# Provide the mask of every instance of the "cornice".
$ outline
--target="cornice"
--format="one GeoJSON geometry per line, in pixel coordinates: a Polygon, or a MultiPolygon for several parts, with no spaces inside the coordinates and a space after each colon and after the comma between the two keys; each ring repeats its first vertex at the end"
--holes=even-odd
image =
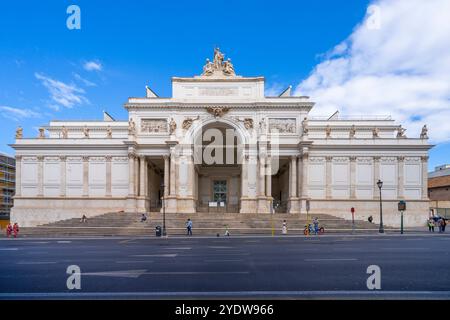
{"type": "Polygon", "coordinates": [[[127,109],[159,109],[176,108],[181,110],[186,109],[200,109],[210,107],[226,107],[236,109],[243,109],[274,108],[300,108],[306,111],[308,111],[314,106],[314,102],[292,102],[285,101],[281,102],[251,102],[247,103],[243,102],[230,102],[226,103],[220,102],[173,102],[151,103],[125,103],[124,106],[127,109]]]}

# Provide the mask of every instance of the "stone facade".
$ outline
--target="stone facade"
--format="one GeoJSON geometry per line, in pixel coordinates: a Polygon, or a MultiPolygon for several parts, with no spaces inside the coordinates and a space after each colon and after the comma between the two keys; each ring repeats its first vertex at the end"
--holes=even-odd
{"type": "Polygon", "coordinates": [[[399,220],[396,205],[399,199],[409,202],[406,218],[406,226],[422,225],[428,216],[427,165],[429,145],[426,138],[407,138],[398,134],[399,125],[389,118],[316,118],[307,116],[314,105],[308,97],[291,96],[284,92],[279,97],[265,97],[264,92],[264,77],[237,77],[231,64],[217,49],[214,62],[207,61],[202,75],[191,78],[172,78],[172,98],[159,97],[147,87],[147,96],[143,98],[130,98],[125,105],[129,115],[127,121],[114,121],[109,116],[103,121],[51,121],[39,138],[24,138],[20,133],[12,147],[16,149],[17,173],[15,204],[12,213],[12,220],[23,226],[32,226],[68,218],[94,215],[114,211],[146,212],[160,210],[164,204],[166,212],[224,211],[246,213],[270,213],[273,207],[276,213],[305,214],[309,202],[311,213],[326,213],[350,219],[350,208],[355,207],[360,219],[372,215],[377,220],[379,208],[379,192],[376,183],[379,178],[383,181],[384,222],[389,225],[399,225],[399,220]],[[225,153],[216,148],[210,156],[220,160],[209,164],[204,157],[215,140],[210,138],[221,132],[225,140],[220,143],[225,153]],[[229,160],[227,150],[233,150],[229,160]],[[231,131],[231,142],[226,139],[231,131]]]}

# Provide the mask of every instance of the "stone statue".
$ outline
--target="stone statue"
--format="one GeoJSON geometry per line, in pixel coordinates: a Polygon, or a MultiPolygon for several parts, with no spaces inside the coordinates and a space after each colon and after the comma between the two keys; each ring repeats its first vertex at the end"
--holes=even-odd
{"type": "Polygon", "coordinates": [[[38,138],[42,139],[45,138],[45,129],[43,128],[39,128],[39,134],[38,138]]]}
{"type": "Polygon", "coordinates": [[[135,135],[136,131],[135,123],[132,118],[130,118],[129,123],[128,129],[129,135],[135,135]]]}
{"type": "Polygon", "coordinates": [[[222,65],[224,58],[224,57],[223,53],[221,53],[219,48],[215,48],[214,53],[214,58],[213,63],[216,70],[218,70],[222,69],[222,65]]]}
{"type": "Polygon", "coordinates": [[[425,124],[422,128],[420,136],[421,139],[427,139],[429,138],[427,132],[428,134],[428,130],[426,125],[425,124]]]}
{"type": "Polygon", "coordinates": [[[406,138],[405,133],[406,129],[402,128],[402,126],[400,125],[397,130],[397,138],[406,138]]]}
{"type": "Polygon", "coordinates": [[[356,134],[356,130],[355,125],[352,125],[351,130],[350,128],[349,136],[350,138],[354,138],[356,134]]]}
{"type": "Polygon", "coordinates": [[[302,122],[302,130],[304,135],[308,134],[309,129],[308,128],[308,122],[307,117],[304,117],[303,121],[302,122]]]}
{"type": "Polygon", "coordinates": [[[191,118],[189,117],[184,120],[182,124],[182,128],[185,130],[188,130],[192,125],[194,121],[199,119],[201,117],[197,116],[196,118],[191,118]]]}
{"type": "Polygon", "coordinates": [[[231,59],[228,58],[227,61],[224,62],[223,69],[223,73],[227,75],[235,75],[235,73],[233,65],[231,62],[231,59]]]}
{"type": "Polygon", "coordinates": [[[23,137],[23,129],[20,125],[16,130],[15,138],[18,139],[22,139],[23,137]]]}
{"type": "Polygon", "coordinates": [[[372,131],[373,138],[375,138],[379,137],[379,129],[376,127],[374,127],[372,131]]]}
{"type": "Polygon", "coordinates": [[[61,135],[63,139],[67,139],[68,137],[68,131],[66,127],[64,125],[61,130],[61,135]]]}
{"type": "Polygon", "coordinates": [[[171,120],[169,124],[169,132],[171,135],[174,134],[177,127],[177,125],[174,119],[172,117],[171,120]]]}
{"type": "Polygon", "coordinates": [[[107,133],[107,138],[112,138],[112,130],[110,126],[108,126],[106,131],[107,133]]]}
{"type": "Polygon", "coordinates": [[[211,63],[209,59],[206,59],[206,63],[203,68],[203,74],[201,75],[205,75],[207,76],[211,75],[214,71],[214,66],[212,62],[211,63]]]}
{"type": "Polygon", "coordinates": [[[86,124],[83,129],[83,132],[84,138],[89,138],[90,130],[91,129],[87,128],[86,124]]]}
{"type": "Polygon", "coordinates": [[[325,130],[326,134],[326,138],[329,138],[331,135],[331,129],[330,125],[327,125],[326,129],[325,130]]]}
{"type": "Polygon", "coordinates": [[[267,128],[265,118],[262,118],[259,123],[259,128],[261,133],[265,133],[266,131],[266,126],[267,128]]]}

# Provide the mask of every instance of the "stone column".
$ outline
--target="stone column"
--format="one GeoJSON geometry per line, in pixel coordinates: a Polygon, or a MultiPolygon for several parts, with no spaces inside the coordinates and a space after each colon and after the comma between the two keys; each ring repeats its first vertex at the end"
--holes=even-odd
{"type": "Polygon", "coordinates": [[[397,156],[398,166],[398,175],[397,190],[398,198],[400,199],[404,199],[404,156],[399,156],[398,158],[397,156]]]}
{"type": "Polygon", "coordinates": [[[272,164],[271,162],[272,160],[270,156],[267,158],[266,171],[266,196],[270,198],[272,198],[272,164]]]}
{"type": "Polygon", "coordinates": [[[138,196],[139,192],[139,160],[138,156],[135,156],[134,161],[134,177],[135,175],[134,182],[134,192],[135,196],[138,196]]]}
{"type": "Polygon", "coordinates": [[[133,153],[129,153],[128,155],[129,175],[129,197],[134,197],[135,195],[135,167],[134,169],[135,161],[135,154],[133,153]]]}
{"type": "Polygon", "coordinates": [[[241,171],[241,197],[247,197],[248,195],[248,156],[246,155],[245,154],[242,158],[241,171]]]}
{"type": "Polygon", "coordinates": [[[89,158],[88,156],[84,156],[82,157],[83,161],[83,197],[88,197],[89,195],[89,158]]]}
{"type": "Polygon", "coordinates": [[[355,199],[356,197],[356,158],[355,156],[351,156],[350,159],[350,199],[355,199]]]}
{"type": "Polygon", "coordinates": [[[60,156],[60,197],[65,197],[66,195],[66,156],[60,156]]]}
{"type": "Polygon", "coordinates": [[[428,200],[428,161],[429,157],[427,156],[423,156],[421,157],[422,165],[422,200],[428,200]]]}
{"type": "Polygon", "coordinates": [[[146,182],[147,166],[147,162],[145,156],[140,156],[140,172],[139,191],[139,197],[140,195],[142,197],[147,196],[146,191],[146,182]]]}
{"type": "Polygon", "coordinates": [[[380,158],[379,156],[375,156],[374,158],[373,156],[373,199],[378,199],[380,198],[379,194],[379,190],[377,184],[378,179],[380,179],[380,158]]]}
{"type": "Polygon", "coordinates": [[[163,156],[164,160],[164,197],[167,197],[169,194],[169,186],[170,164],[170,158],[167,154],[163,156]]]}
{"type": "Polygon", "coordinates": [[[325,159],[326,159],[325,176],[325,195],[326,199],[331,199],[332,197],[332,157],[330,156],[326,156],[325,159]]]}
{"type": "Polygon", "coordinates": [[[308,169],[309,157],[307,153],[305,154],[303,154],[302,159],[302,192],[301,196],[303,199],[307,199],[308,197],[308,169]]]}
{"type": "Polygon", "coordinates": [[[112,195],[112,157],[110,156],[106,156],[106,197],[111,197],[112,195]]]}
{"type": "Polygon", "coordinates": [[[260,156],[259,159],[259,196],[265,196],[265,158],[264,156],[260,156]]]}
{"type": "Polygon", "coordinates": [[[22,172],[21,164],[22,156],[16,156],[15,167],[15,197],[20,197],[21,195],[21,170],[22,172]]]}
{"type": "Polygon", "coordinates": [[[302,166],[303,168],[302,158],[300,155],[297,159],[297,193],[298,197],[301,197],[302,195],[302,185],[303,177],[302,166]]]}
{"type": "Polygon", "coordinates": [[[289,179],[289,186],[290,197],[292,198],[296,198],[297,196],[297,170],[296,166],[297,162],[296,156],[291,156],[290,160],[289,179]]]}
{"type": "Polygon", "coordinates": [[[39,197],[43,197],[43,162],[44,158],[43,156],[39,156],[37,157],[38,163],[38,189],[37,196],[39,197]]]}
{"type": "Polygon", "coordinates": [[[175,148],[172,148],[171,150],[170,163],[170,180],[169,184],[170,186],[169,193],[170,191],[170,196],[175,196],[176,194],[176,163],[177,161],[175,148]]]}

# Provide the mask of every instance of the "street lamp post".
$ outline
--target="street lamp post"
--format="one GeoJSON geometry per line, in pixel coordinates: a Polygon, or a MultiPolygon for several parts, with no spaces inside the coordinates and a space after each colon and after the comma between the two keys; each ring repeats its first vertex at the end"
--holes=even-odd
{"type": "Polygon", "coordinates": [[[379,233],[384,233],[383,221],[382,210],[382,194],[381,189],[382,191],[383,182],[380,180],[378,180],[377,183],[378,189],[379,187],[380,197],[380,220],[379,233]]]}
{"type": "Polygon", "coordinates": [[[163,218],[163,226],[162,235],[165,236],[166,236],[166,231],[165,214],[165,200],[164,193],[165,187],[164,183],[161,184],[162,196],[162,200],[163,218]]]}

